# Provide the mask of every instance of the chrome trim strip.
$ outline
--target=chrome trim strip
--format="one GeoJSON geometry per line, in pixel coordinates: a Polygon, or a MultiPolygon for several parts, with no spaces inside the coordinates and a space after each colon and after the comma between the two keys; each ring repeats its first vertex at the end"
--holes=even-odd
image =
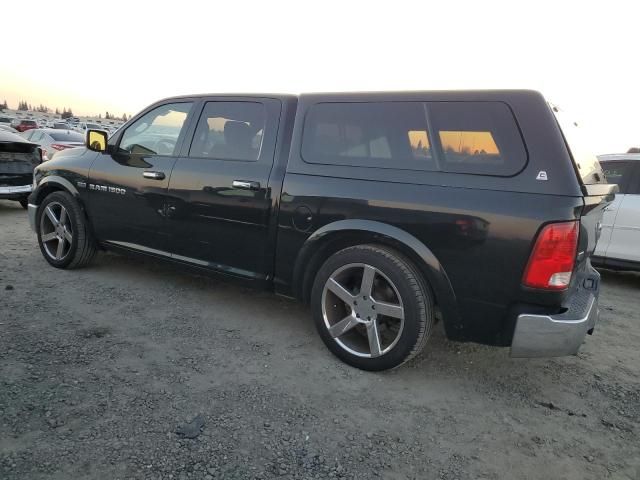
{"type": "Polygon", "coordinates": [[[154,249],[137,244],[128,242],[125,242],[109,240],[105,242],[108,243],[132,249],[164,256],[171,258],[172,257],[171,253],[165,251],[154,249]]]}
{"type": "Polygon", "coordinates": [[[246,277],[255,280],[263,280],[268,277],[246,270],[230,267],[223,265],[194,258],[182,256],[177,254],[173,254],[165,251],[154,249],[133,243],[118,241],[108,240],[103,242],[108,245],[110,244],[123,247],[130,249],[162,256],[194,265],[204,267],[218,271],[222,273],[243,277],[246,277]]]}
{"type": "Polygon", "coordinates": [[[32,185],[25,185],[21,186],[8,186],[0,187],[0,194],[26,193],[30,193],[32,190],[32,185]]]}

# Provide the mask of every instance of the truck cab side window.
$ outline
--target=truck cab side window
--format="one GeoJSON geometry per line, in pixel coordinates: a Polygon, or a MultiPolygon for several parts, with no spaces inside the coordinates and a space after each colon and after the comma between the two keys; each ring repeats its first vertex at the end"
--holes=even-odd
{"type": "Polygon", "coordinates": [[[189,103],[177,103],[162,105],[150,111],[137,120],[126,129],[120,141],[119,150],[130,154],[157,155],[171,156],[176,154],[176,148],[180,135],[184,128],[186,119],[193,104],[189,103]]]}
{"type": "Polygon", "coordinates": [[[251,161],[257,161],[261,150],[266,118],[265,107],[261,102],[207,102],[198,123],[192,144],[189,153],[189,157],[230,160],[251,161]]]}

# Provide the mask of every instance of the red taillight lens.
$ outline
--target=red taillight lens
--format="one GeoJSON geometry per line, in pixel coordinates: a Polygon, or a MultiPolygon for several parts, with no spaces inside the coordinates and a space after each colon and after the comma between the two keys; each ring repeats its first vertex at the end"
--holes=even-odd
{"type": "Polygon", "coordinates": [[[578,221],[547,224],[539,234],[532,252],[523,277],[523,283],[526,287],[553,290],[561,290],[566,288],[570,282],[575,263],[578,239],[578,221]]]}
{"type": "Polygon", "coordinates": [[[53,144],[49,145],[55,150],[59,151],[62,150],[69,148],[71,148],[67,145],[59,144],[53,144]]]}

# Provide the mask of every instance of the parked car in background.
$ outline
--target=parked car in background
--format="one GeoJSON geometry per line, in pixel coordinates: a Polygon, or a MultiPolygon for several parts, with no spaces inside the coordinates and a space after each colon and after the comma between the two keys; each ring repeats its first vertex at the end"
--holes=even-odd
{"type": "Polygon", "coordinates": [[[34,129],[38,128],[37,122],[35,120],[23,119],[16,119],[12,125],[17,131],[22,132],[26,131],[30,129],[34,129]]]}
{"type": "Polygon", "coordinates": [[[82,133],[86,133],[88,129],[100,130],[98,129],[103,129],[105,128],[101,125],[96,123],[86,122],[80,122],[76,128],[77,131],[82,133]]]}
{"type": "Polygon", "coordinates": [[[109,136],[113,135],[117,131],[118,127],[114,126],[104,126],[103,129],[104,130],[108,133],[109,136]]]}
{"type": "Polygon", "coordinates": [[[604,213],[602,223],[602,233],[594,255],[594,264],[615,269],[625,269],[640,270],[640,154],[627,153],[598,156],[609,183],[616,183],[619,187],[619,191],[613,203],[607,207],[604,213]]]}
{"type": "Polygon", "coordinates": [[[5,115],[0,115],[0,125],[10,125],[15,121],[15,117],[13,117],[5,115]]]}
{"type": "Polygon", "coordinates": [[[574,143],[572,132],[559,124],[544,97],[535,91],[496,91],[341,93],[297,95],[197,95],[165,99],[145,109],[108,139],[104,130],[88,130],[86,148],[63,151],[34,170],[34,191],[29,198],[29,218],[43,256],[50,265],[62,269],[84,267],[101,248],[165,259],[309,302],[319,334],[331,352],[350,365],[371,371],[396,367],[422,351],[438,315],[449,339],[510,347],[513,357],[574,355],[598,321],[599,274],[590,266],[604,209],[614,197],[617,185],[608,185],[596,157],[574,143]]]}
{"type": "Polygon", "coordinates": [[[69,124],[65,123],[67,122],[59,121],[53,121],[52,124],[51,128],[56,129],[65,130],[69,130],[70,128],[69,124]]]}
{"type": "Polygon", "coordinates": [[[48,129],[33,129],[22,134],[23,137],[31,142],[39,145],[43,151],[43,160],[50,160],[53,156],[57,152],[71,148],[80,147],[84,145],[84,135],[78,132],[70,130],[48,129]]]}
{"type": "Polygon", "coordinates": [[[0,199],[5,199],[19,201],[22,207],[26,209],[28,204],[27,198],[32,190],[33,176],[33,169],[42,162],[42,153],[38,145],[30,142],[21,136],[16,134],[0,130],[0,199]]]}
{"type": "Polygon", "coordinates": [[[0,130],[7,131],[11,133],[17,134],[21,133],[16,130],[16,129],[12,127],[8,124],[2,123],[0,123],[0,130]]]}

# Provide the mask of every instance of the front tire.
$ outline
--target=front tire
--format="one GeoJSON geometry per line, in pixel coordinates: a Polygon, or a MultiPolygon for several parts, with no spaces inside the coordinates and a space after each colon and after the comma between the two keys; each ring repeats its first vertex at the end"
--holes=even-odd
{"type": "Polygon", "coordinates": [[[19,202],[23,209],[27,210],[28,208],[28,199],[26,198],[21,198],[19,201],[19,202]]]}
{"type": "Polygon", "coordinates": [[[38,242],[42,253],[48,263],[57,268],[70,269],[83,267],[89,264],[96,254],[96,245],[89,225],[80,206],[74,198],[67,192],[58,191],[50,194],[45,198],[38,208],[36,219],[38,242]]]}
{"type": "Polygon", "coordinates": [[[323,341],[332,353],[349,365],[365,370],[379,371],[397,367],[408,361],[422,350],[431,332],[434,321],[433,301],[429,287],[413,264],[401,254],[386,247],[374,245],[359,245],[341,250],[327,259],[318,272],[312,288],[311,303],[316,327],[323,341]]]}

